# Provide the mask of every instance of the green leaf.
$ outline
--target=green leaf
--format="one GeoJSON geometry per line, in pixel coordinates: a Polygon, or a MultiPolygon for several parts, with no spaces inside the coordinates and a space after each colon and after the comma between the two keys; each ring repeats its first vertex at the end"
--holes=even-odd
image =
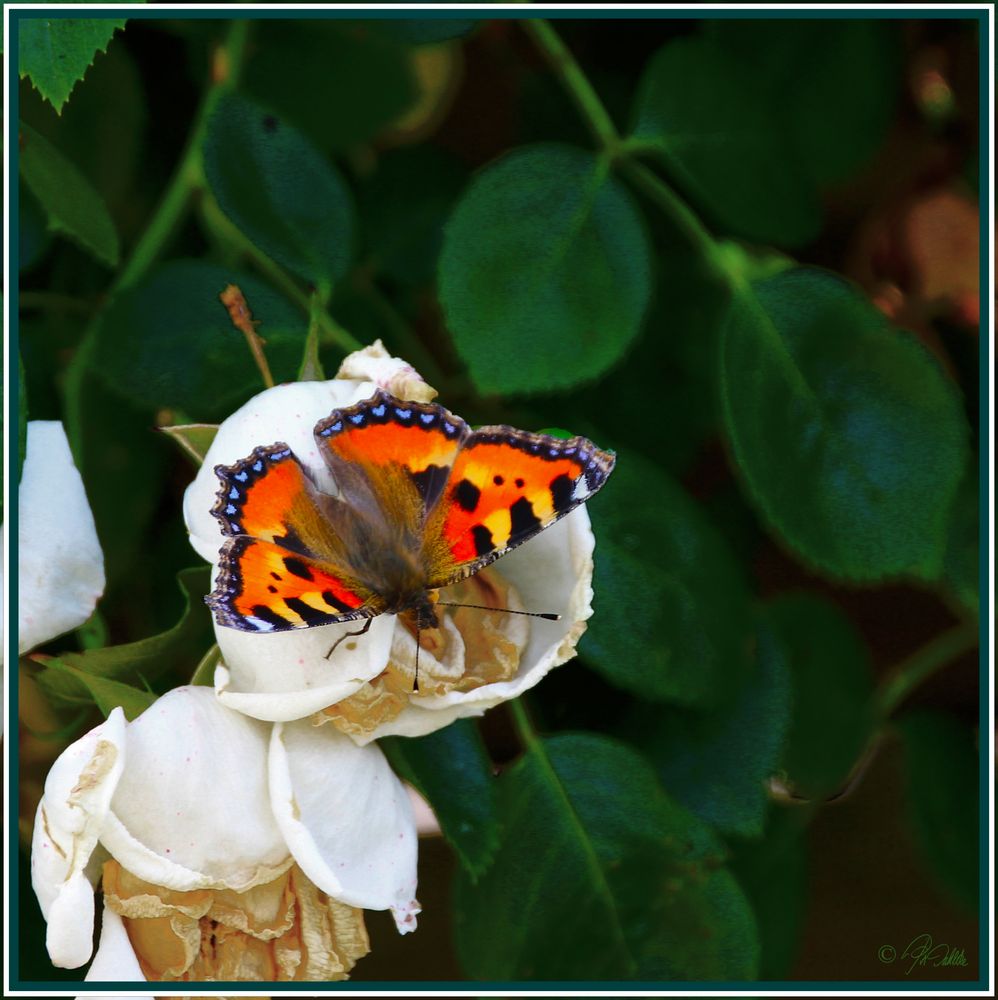
{"type": "Polygon", "coordinates": [[[651,292],[650,249],[642,221],[627,191],[610,175],[607,161],[569,146],[541,145],[518,149],[485,169],[464,193],[447,223],[439,270],[440,299],[457,349],[482,393],[548,392],[574,386],[599,376],[619,360],[640,331],[651,292]]]}
{"type": "Polygon", "coordinates": [[[158,696],[151,691],[143,690],[121,682],[90,674],[83,670],[65,663],[62,658],[53,658],[46,661],[46,672],[43,676],[60,675],[66,678],[70,678],[88,691],[93,701],[106,718],[114,708],[121,707],[128,721],[133,720],[154,703],[158,696]]]}
{"type": "Polygon", "coordinates": [[[715,19],[705,22],[705,29],[727,63],[736,66],[742,79],[752,79],[780,118],[786,136],[815,180],[823,185],[847,176],[871,156],[883,141],[894,112],[901,76],[899,36],[896,25],[872,19],[818,19],[738,20],[715,19]]]}
{"type": "Polygon", "coordinates": [[[759,641],[752,669],[737,691],[714,711],[682,711],[642,705],[630,722],[631,737],[653,762],[667,792],[695,815],[724,833],[754,838],[762,835],[768,800],[764,782],[779,770],[790,719],[791,705],[791,680],[788,662],[771,648],[771,642],[759,641]]]}
{"type": "Polygon", "coordinates": [[[108,266],[115,267],[119,258],[119,243],[117,233],[103,201],[86,178],[47,139],[22,122],[19,127],[20,151],[19,160],[21,177],[40,203],[46,213],[49,228],[69,236],[108,266]]]}
{"type": "Polygon", "coordinates": [[[77,88],[61,113],[57,113],[25,80],[19,89],[19,116],[59,149],[92,184],[106,205],[124,243],[137,239],[153,208],[149,201],[167,183],[169,163],[148,160],[148,121],[151,111],[144,80],[127,44],[112,44],[87,73],[86,84],[77,88]]]}
{"type": "Polygon", "coordinates": [[[688,242],[673,230],[660,226],[654,234],[656,253],[654,277],[655,293],[643,331],[622,364],[592,384],[564,399],[555,397],[545,404],[552,418],[594,438],[602,447],[621,445],[645,455],[671,475],[680,476],[700,452],[704,439],[715,434],[721,418],[716,389],[716,374],[720,337],[730,304],[730,291],[698,254],[690,254],[688,242]],[[648,399],[655,399],[656,419],[648,420],[648,399]]]}
{"type": "Polygon", "coordinates": [[[792,678],[792,718],[782,763],[795,793],[806,798],[819,799],[839,791],[855,765],[859,762],[873,732],[875,720],[871,663],[868,651],[850,621],[833,606],[811,595],[794,595],[778,598],[763,609],[759,635],[760,657],[786,663],[792,678]]]}
{"type": "Polygon", "coordinates": [[[971,463],[957,493],[948,529],[948,534],[943,566],[943,583],[952,592],[963,607],[975,615],[979,613],[980,520],[979,513],[979,479],[975,462],[971,463]]]}
{"type": "Polygon", "coordinates": [[[266,42],[250,53],[240,81],[240,90],[273,110],[282,119],[306,134],[323,153],[351,149],[368,141],[417,102],[420,92],[409,45],[370,30],[359,21],[273,21],[266,23],[266,42]]]}
{"type": "Polygon", "coordinates": [[[221,653],[218,644],[213,644],[198,664],[191,677],[190,684],[212,687],[214,682],[214,674],[217,667],[221,662],[221,653]]]}
{"type": "Polygon", "coordinates": [[[670,41],[653,57],[645,71],[636,99],[633,138],[660,155],[669,173],[690,197],[724,228],[745,238],[789,246],[803,245],[818,234],[821,218],[817,192],[793,149],[783,139],[782,126],[764,89],[706,38],[690,36],[670,41]]]}
{"type": "Polygon", "coordinates": [[[206,566],[185,570],[178,575],[178,582],[186,598],[186,606],[176,625],[164,632],[132,643],[91,649],[78,653],[65,653],[56,658],[46,658],[44,668],[37,676],[37,680],[50,696],[60,701],[76,703],[97,698],[91,682],[108,681],[145,683],[171,671],[191,671],[213,638],[210,615],[203,601],[204,594],[210,589],[210,569],[206,566]]]}
{"type": "Polygon", "coordinates": [[[348,189],[337,171],[298,130],[284,123],[269,111],[238,95],[228,95],[219,102],[208,123],[203,149],[206,180],[223,212],[260,250],[291,271],[319,287],[329,287],[343,276],[351,261],[354,236],[353,204],[348,189]]]}
{"type": "Polygon", "coordinates": [[[808,902],[808,862],[805,833],[807,821],[810,817],[808,811],[791,807],[774,807],[768,819],[764,838],[752,841],[737,841],[732,844],[731,868],[751,903],[758,925],[761,948],[759,974],[760,980],[781,980],[789,977],[797,953],[808,902]]]}
{"type": "Polygon", "coordinates": [[[600,494],[587,505],[597,540],[594,577],[595,613],[579,647],[582,656],[610,682],[649,700],[705,705],[719,702],[744,673],[751,627],[748,615],[748,595],[740,569],[720,535],[686,493],[655,465],[630,452],[620,451],[613,474],[600,494]]]}
{"type": "Polygon", "coordinates": [[[721,385],[725,423],[733,453],[759,511],[805,561],[835,575],[855,580],[877,580],[907,572],[931,578],[940,572],[951,505],[966,462],[968,431],[958,396],[931,356],[910,336],[892,329],[878,312],[840,279],[816,270],[796,269],[739,291],[721,346],[721,385]]]}
{"type": "Polygon", "coordinates": [[[445,837],[454,849],[464,869],[475,879],[488,868],[498,845],[499,838],[496,799],[496,782],[486,748],[474,723],[467,719],[459,720],[436,732],[420,738],[389,738],[379,742],[399,776],[408,781],[425,797],[432,807],[445,837]]]}
{"type": "Polygon", "coordinates": [[[198,467],[202,464],[208,450],[218,431],[219,424],[189,424],[183,425],[164,426],[158,429],[178,443],[181,448],[198,467]]]}
{"type": "Polygon", "coordinates": [[[504,828],[496,861],[474,886],[466,875],[458,876],[456,930],[459,957],[470,976],[491,980],[532,979],[748,979],[754,977],[759,947],[752,915],[737,882],[720,866],[721,848],[708,829],[675,804],[661,791],[650,768],[636,752],[605,738],[579,734],[537,741],[517,764],[498,781],[504,828]]]}
{"type": "Polygon", "coordinates": [[[982,883],[978,862],[979,834],[979,757],[970,728],[952,716],[936,710],[922,709],[907,713],[896,722],[904,748],[906,799],[912,827],[921,854],[942,884],[971,912],[977,913],[979,887],[982,883]]]}
{"type": "Polygon", "coordinates": [[[20,21],[18,31],[19,44],[18,59],[19,77],[28,77],[41,94],[57,111],[61,111],[76,84],[83,78],[98,52],[105,51],[115,31],[124,27],[127,19],[78,19],[27,17],[20,21]]]}
{"type": "Polygon", "coordinates": [[[174,407],[208,421],[223,418],[263,386],[243,334],[234,328],[217,295],[230,283],[236,283],[243,292],[266,344],[265,352],[276,382],[293,380],[300,359],[305,335],[303,318],[289,302],[254,277],[200,261],[174,261],[155,269],[144,282],[115,299],[103,317],[97,340],[92,368],[120,393],[144,406],[174,407]]]}

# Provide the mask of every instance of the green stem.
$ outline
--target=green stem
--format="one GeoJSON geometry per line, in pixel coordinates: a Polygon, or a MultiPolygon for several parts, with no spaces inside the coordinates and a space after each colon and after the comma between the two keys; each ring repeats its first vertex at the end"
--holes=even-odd
{"type": "Polygon", "coordinates": [[[523,27],[549,62],[582,115],[605,155],[618,165],[622,173],[658,207],[676,226],[724,283],[733,288],[738,279],[718,250],[715,240],[696,215],[656,173],[637,161],[637,156],[656,147],[644,140],[630,139],[622,140],[601,100],[575,59],[548,22],[540,19],[522,20],[523,27]]]}
{"type": "Polygon", "coordinates": [[[975,647],[978,642],[977,623],[966,622],[938,635],[893,669],[881,685],[876,698],[879,716],[883,720],[888,719],[916,688],[935,673],[975,647]]]}
{"type": "Polygon", "coordinates": [[[737,279],[726,265],[714,239],[696,215],[674,191],[651,169],[625,156],[619,162],[620,168],[633,184],[669,218],[709,265],[718,277],[730,286],[734,286],[737,279]]]}
{"type": "Polygon", "coordinates": [[[523,28],[547,59],[577,106],[590,130],[601,147],[612,154],[616,153],[620,145],[620,137],[607,110],[572,54],[547,20],[540,19],[527,19],[520,22],[523,28]]]}
{"type": "MultiPolygon", "coordinates": [[[[201,145],[208,121],[221,95],[233,86],[241,70],[248,28],[247,21],[233,21],[224,42],[214,54],[211,79],[195,116],[182,157],[153,215],[107,293],[107,300],[111,301],[120,293],[138,284],[161,253],[182,220],[201,181],[201,145]]],[[[83,411],[82,388],[96,345],[101,313],[95,316],[88,325],[75,356],[67,368],[63,394],[65,403],[66,425],[72,451],[78,467],[83,461],[82,441],[83,411]]]]}
{"type": "Polygon", "coordinates": [[[158,257],[181,221],[201,180],[201,148],[208,121],[221,95],[234,87],[240,73],[246,41],[248,21],[233,21],[224,43],[216,53],[213,62],[213,80],[203,97],[195,117],[182,157],[156,210],[110,290],[112,296],[135,285],[158,257]]]}
{"type": "Polygon", "coordinates": [[[540,739],[528,714],[522,696],[507,703],[509,708],[516,731],[525,750],[530,751],[539,748],[540,739]]]}

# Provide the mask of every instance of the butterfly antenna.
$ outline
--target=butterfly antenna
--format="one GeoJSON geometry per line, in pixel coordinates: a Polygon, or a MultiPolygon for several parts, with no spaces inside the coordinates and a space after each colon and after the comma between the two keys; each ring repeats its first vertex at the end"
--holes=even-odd
{"type": "Polygon", "coordinates": [[[547,620],[556,621],[561,621],[561,615],[556,613],[542,613],[523,611],[512,609],[496,608],[489,606],[448,602],[439,601],[436,606],[459,607],[522,615],[532,617],[536,617],[547,620]]]}
{"type": "Polygon", "coordinates": [[[415,670],[415,675],[413,688],[413,692],[418,694],[419,690],[418,680],[419,664],[420,642],[420,627],[417,620],[416,631],[416,647],[415,670]]]}

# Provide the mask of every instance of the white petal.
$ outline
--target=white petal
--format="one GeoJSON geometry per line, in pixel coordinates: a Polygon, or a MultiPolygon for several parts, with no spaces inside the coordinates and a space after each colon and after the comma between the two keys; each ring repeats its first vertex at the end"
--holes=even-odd
{"type": "MultiPolygon", "coordinates": [[[[103,910],[101,935],[97,952],[85,977],[85,981],[122,982],[145,981],[145,977],[139,964],[129,939],[121,917],[105,905],[103,910]]],[[[125,1000],[153,1000],[152,995],[141,995],[123,998],[125,1000]]],[[[91,998],[95,995],[90,993],[85,996],[91,998]]],[[[124,1000],[120,995],[116,1000],[124,1000]]]]}
{"type": "Polygon", "coordinates": [[[183,506],[185,522],[194,548],[205,559],[214,562],[224,539],[218,522],[211,514],[220,484],[214,469],[216,464],[229,465],[251,454],[255,447],[270,445],[280,441],[286,443],[309,471],[320,490],[334,493],[334,485],[312,435],[315,424],[336,409],[370,397],[376,388],[370,381],[331,380],[324,382],[298,382],[276,386],[257,395],[222,423],[193,482],[186,489],[183,506]]]}
{"type": "Polygon", "coordinates": [[[75,872],[61,888],[49,910],[46,933],[46,947],[53,965],[62,968],[76,968],[86,963],[91,956],[94,919],[94,888],[82,872],[75,872]]]}
{"type": "Polygon", "coordinates": [[[417,841],[412,808],[408,795],[377,746],[359,747],[329,726],[315,727],[306,722],[274,725],[270,755],[270,791],[274,813],[297,863],[313,882],[327,894],[350,905],[372,909],[392,909],[400,933],[413,929],[419,907],[415,900],[417,841]]]}
{"type": "Polygon", "coordinates": [[[268,726],[221,706],[210,688],[182,687],[169,692],[129,725],[127,732],[128,763],[117,787],[101,840],[122,867],[147,881],[181,890],[203,887],[244,889],[272,878],[289,865],[288,852],[270,810],[266,769],[268,726]]]}
{"type": "Polygon", "coordinates": [[[413,698],[398,717],[355,739],[361,745],[388,735],[421,736],[433,732],[462,717],[482,715],[488,708],[518,696],[535,685],[554,667],[573,657],[579,639],[592,612],[592,583],[594,538],[586,508],[581,507],[502,558],[494,566],[518,591],[523,607],[532,611],[560,613],[561,621],[530,619],[530,636],[516,675],[509,680],[485,685],[470,691],[452,691],[438,696],[413,698]]]}
{"type": "Polygon", "coordinates": [[[395,623],[395,616],[385,615],[373,619],[366,634],[342,641],[331,658],[326,657],[331,647],[345,633],[358,631],[364,623],[354,622],[266,635],[256,635],[217,625],[215,632],[225,666],[216,669],[215,684],[219,697],[228,707],[265,721],[289,721],[305,717],[353,694],[384,670],[388,663],[395,623]]]}
{"type": "Polygon", "coordinates": [[[345,357],[337,374],[336,379],[358,379],[372,382],[400,399],[422,402],[430,402],[437,396],[436,390],[429,386],[412,366],[401,359],[389,355],[379,339],[372,344],[345,357]]]}
{"type": "Polygon", "coordinates": [[[43,796],[37,810],[32,843],[32,883],[43,913],[46,917],[60,890],[75,874],[83,872],[96,845],[125,762],[125,718],[119,707],[113,711],[106,721],[69,746],[53,764],[46,779],[43,796]]]}
{"type": "Polygon", "coordinates": [[[23,652],[81,625],[91,615],[105,585],[103,557],[81,477],[75,467],[62,423],[51,421],[33,421],[28,423],[26,453],[18,495],[18,564],[19,568],[18,649],[23,652]]]}

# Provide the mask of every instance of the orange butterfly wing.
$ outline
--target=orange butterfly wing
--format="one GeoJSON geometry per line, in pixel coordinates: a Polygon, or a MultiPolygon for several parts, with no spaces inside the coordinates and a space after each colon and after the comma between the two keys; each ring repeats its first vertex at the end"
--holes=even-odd
{"type": "Polygon", "coordinates": [[[364,510],[375,510],[384,515],[402,517],[411,531],[421,532],[426,511],[433,506],[446,484],[451,466],[470,430],[465,422],[437,404],[424,404],[400,400],[379,389],[370,399],[337,411],[315,426],[315,439],[346,501],[364,510]],[[400,495],[412,494],[400,508],[400,495]]]}
{"type": "Polygon", "coordinates": [[[430,588],[444,587],[471,575],[563,517],[602,487],[614,466],[615,455],[601,450],[586,438],[560,439],[502,426],[482,427],[467,438],[452,466],[448,484],[427,526],[425,552],[430,588]]]}
{"type": "Polygon", "coordinates": [[[255,449],[253,454],[231,466],[215,466],[221,484],[212,513],[220,521],[223,533],[230,536],[221,550],[219,571],[214,592],[206,599],[220,624],[245,631],[268,632],[310,627],[374,616],[384,611],[383,602],[355,578],[334,521],[350,515],[336,500],[320,495],[289,448],[282,443],[255,449]]]}

